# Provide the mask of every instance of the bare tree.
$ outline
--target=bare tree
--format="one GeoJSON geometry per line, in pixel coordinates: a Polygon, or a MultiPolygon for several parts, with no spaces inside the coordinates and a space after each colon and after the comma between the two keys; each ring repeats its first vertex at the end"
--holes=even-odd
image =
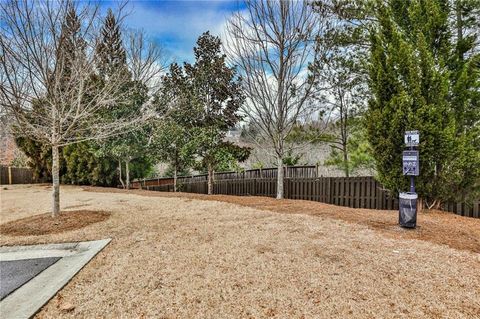
{"type": "MultiPolygon", "coordinates": [[[[124,131],[128,128],[144,124],[152,115],[147,106],[143,108],[141,113],[127,118],[108,118],[103,116],[112,106],[124,103],[131,93],[126,88],[132,77],[126,72],[113,73],[102,85],[97,85],[100,80],[96,75],[95,46],[100,37],[99,7],[67,1],[12,1],[0,3],[0,69],[0,104],[2,111],[13,118],[16,133],[51,146],[53,159],[52,166],[53,194],[52,217],[58,216],[60,212],[60,202],[59,149],[66,145],[91,140],[100,140],[124,131]],[[65,36],[69,28],[74,29],[75,37],[69,38],[65,36]]],[[[128,56],[126,61],[135,61],[135,69],[148,75],[155,63],[144,57],[128,56]],[[147,62],[140,66],[142,60],[147,62]]]]}
{"type": "Polygon", "coordinates": [[[316,87],[320,93],[317,97],[320,103],[324,104],[326,111],[326,121],[329,125],[330,129],[328,133],[324,133],[319,130],[312,129],[307,135],[316,134],[316,139],[311,142],[324,142],[330,145],[331,149],[330,159],[326,163],[329,165],[334,165],[341,169],[347,178],[355,170],[364,164],[357,161],[352,161],[350,154],[353,150],[350,149],[354,135],[358,135],[359,118],[365,106],[365,101],[369,100],[366,91],[366,80],[356,71],[357,67],[352,58],[338,48],[332,50],[334,56],[326,64],[316,60],[310,67],[311,71],[315,69],[320,75],[316,81],[316,87]]]}
{"type": "Polygon", "coordinates": [[[319,56],[325,51],[326,47],[321,45],[316,46],[315,41],[328,25],[327,19],[323,20],[321,11],[315,12],[307,1],[264,1],[246,0],[246,13],[238,12],[229,21],[227,28],[230,38],[226,46],[227,52],[243,77],[243,85],[248,99],[244,111],[248,116],[252,124],[259,128],[263,137],[270,143],[274,150],[278,168],[277,187],[277,198],[283,198],[283,160],[287,149],[285,145],[287,137],[298,120],[306,116],[314,110],[308,104],[314,93],[313,86],[315,74],[307,76],[308,64],[314,60],[320,60],[319,56]]]}

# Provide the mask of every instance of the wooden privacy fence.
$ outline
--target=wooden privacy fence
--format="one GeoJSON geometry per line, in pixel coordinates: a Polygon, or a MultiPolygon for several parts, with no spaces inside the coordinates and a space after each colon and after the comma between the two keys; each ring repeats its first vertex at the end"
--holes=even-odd
{"type": "MultiPolygon", "coordinates": [[[[311,178],[286,178],[284,182],[284,197],[288,199],[302,199],[355,208],[398,210],[398,199],[393,197],[383,188],[381,184],[372,177],[313,177],[311,178]]],[[[216,180],[214,186],[214,194],[245,196],[259,196],[276,197],[277,178],[245,178],[243,179],[232,179],[216,180]]],[[[480,201],[475,201],[473,205],[461,204],[445,204],[443,209],[459,215],[480,218],[480,201]]],[[[180,183],[178,189],[183,192],[207,194],[207,181],[189,181],[180,183]]],[[[146,189],[158,191],[173,191],[173,185],[168,185],[145,186],[146,189]]]]}
{"type": "Polygon", "coordinates": [[[28,184],[36,182],[33,176],[33,170],[29,168],[22,168],[6,166],[1,166],[0,175],[0,185],[17,184],[28,184]]]}
{"type": "MultiPolygon", "coordinates": [[[[272,179],[277,178],[278,168],[265,168],[263,169],[252,169],[239,172],[214,172],[214,178],[216,182],[222,180],[251,179],[272,179]]],[[[318,176],[318,166],[312,166],[296,166],[284,167],[284,178],[312,178],[318,176]]],[[[145,188],[148,186],[160,186],[169,184],[173,184],[173,177],[164,177],[162,178],[153,178],[133,181],[131,186],[134,188],[145,188]]],[[[208,174],[198,174],[200,175],[181,176],[177,179],[179,184],[195,182],[207,182],[208,174]]]]}

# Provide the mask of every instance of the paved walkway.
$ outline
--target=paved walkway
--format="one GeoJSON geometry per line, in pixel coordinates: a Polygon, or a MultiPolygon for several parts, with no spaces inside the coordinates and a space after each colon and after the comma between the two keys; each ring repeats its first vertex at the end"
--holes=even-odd
{"type": "Polygon", "coordinates": [[[18,319],[31,317],[61,289],[79,271],[101,250],[109,243],[110,239],[96,241],[73,243],[24,246],[0,247],[0,318],[5,319],[13,318],[18,319]]]}

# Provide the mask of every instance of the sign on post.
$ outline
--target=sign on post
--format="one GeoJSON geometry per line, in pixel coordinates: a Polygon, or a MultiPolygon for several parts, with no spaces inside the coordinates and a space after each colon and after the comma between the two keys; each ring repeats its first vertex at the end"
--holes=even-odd
{"type": "Polygon", "coordinates": [[[403,151],[403,175],[416,176],[420,175],[419,174],[419,154],[417,150],[410,150],[408,151],[403,151]]]}
{"type": "Polygon", "coordinates": [[[415,131],[406,131],[404,137],[406,146],[413,147],[415,147],[419,145],[419,133],[416,129],[415,131]]]}

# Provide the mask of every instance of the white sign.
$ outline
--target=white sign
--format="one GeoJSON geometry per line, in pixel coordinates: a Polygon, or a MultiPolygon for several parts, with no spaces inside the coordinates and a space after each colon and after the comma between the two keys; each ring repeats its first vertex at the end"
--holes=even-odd
{"type": "Polygon", "coordinates": [[[419,132],[417,131],[406,131],[405,134],[404,138],[405,140],[405,144],[408,146],[418,146],[419,144],[419,132]]]}

